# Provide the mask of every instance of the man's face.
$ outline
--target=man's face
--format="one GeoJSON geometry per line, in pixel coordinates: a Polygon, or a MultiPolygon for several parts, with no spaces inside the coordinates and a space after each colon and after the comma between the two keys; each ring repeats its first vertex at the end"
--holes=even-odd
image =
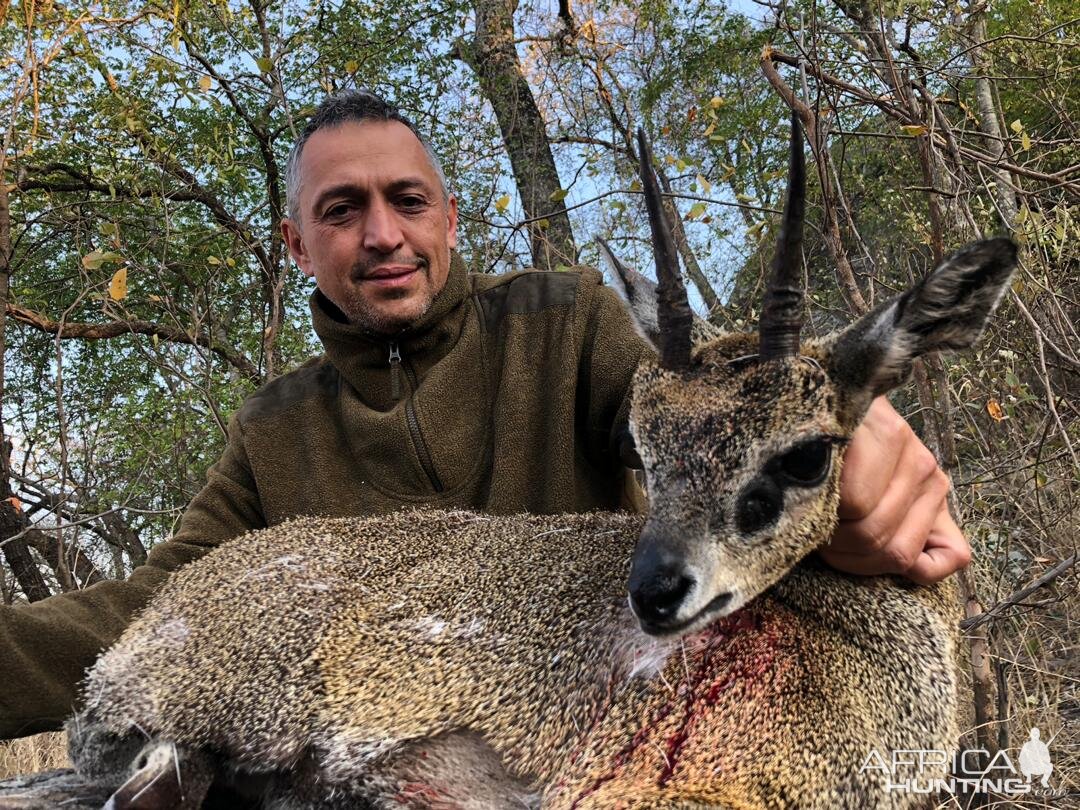
{"type": "Polygon", "coordinates": [[[314,277],[321,292],[354,323],[379,334],[393,334],[414,322],[426,312],[448,278],[450,249],[456,246],[457,207],[453,196],[444,201],[438,175],[418,138],[404,125],[395,121],[350,122],[316,131],[306,142],[300,159],[299,222],[284,219],[281,230],[293,257],[307,277],[314,277]]]}

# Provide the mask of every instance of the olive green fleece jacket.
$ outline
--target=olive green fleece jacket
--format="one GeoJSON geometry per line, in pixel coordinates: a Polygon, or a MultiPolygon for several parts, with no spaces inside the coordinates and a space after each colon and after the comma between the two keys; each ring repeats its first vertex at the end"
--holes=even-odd
{"type": "Polygon", "coordinates": [[[518,273],[500,276],[470,275],[455,253],[447,283],[421,321],[392,341],[376,338],[345,322],[339,311],[316,291],[311,301],[314,325],[326,355],[268,384],[249,397],[230,421],[226,451],[209,472],[206,487],[191,501],[175,537],[151,549],[147,562],[124,581],[108,581],[31,604],[0,610],[0,738],[54,729],[73,711],[82,675],[173,571],[234,536],[300,515],[344,516],[382,513],[418,505],[508,513],[519,512],[558,513],[633,506],[612,441],[625,422],[631,379],[643,348],[622,305],[595,270],[518,273]]]}

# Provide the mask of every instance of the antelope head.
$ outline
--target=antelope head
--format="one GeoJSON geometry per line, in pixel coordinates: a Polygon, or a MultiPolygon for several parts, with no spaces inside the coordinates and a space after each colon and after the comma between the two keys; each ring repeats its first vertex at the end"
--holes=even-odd
{"type": "Polygon", "coordinates": [[[873,398],[905,382],[914,358],[934,350],[967,348],[976,340],[1005,289],[1016,262],[1016,247],[1007,239],[989,239],[962,248],[905,293],[885,303],[843,331],[818,341],[800,340],[804,292],[801,258],[805,192],[805,172],[801,128],[793,115],[788,191],[777,246],[757,334],[723,334],[701,342],[708,330],[695,323],[679,271],[673,238],[664,215],[647,138],[639,131],[641,174],[653,239],[658,282],[654,287],[610,257],[626,291],[631,316],[656,353],[642,361],[633,383],[630,429],[645,470],[651,510],[636,548],[629,581],[630,602],[644,632],[656,635],[683,634],[736,610],[775,583],[812,550],[826,543],[835,528],[842,452],[873,398]]]}

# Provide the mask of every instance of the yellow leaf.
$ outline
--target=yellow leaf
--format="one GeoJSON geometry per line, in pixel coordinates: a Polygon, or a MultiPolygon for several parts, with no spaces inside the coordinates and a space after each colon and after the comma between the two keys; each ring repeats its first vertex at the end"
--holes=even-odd
{"type": "Polygon", "coordinates": [[[567,189],[560,189],[562,188],[556,190],[549,195],[549,199],[553,202],[559,202],[565,199],[568,193],[567,189]]]}
{"type": "Polygon", "coordinates": [[[1026,131],[1021,134],[1021,144],[1024,151],[1029,151],[1031,148],[1031,139],[1026,131]]]}
{"type": "Polygon", "coordinates": [[[216,266],[221,264],[221,260],[215,256],[210,256],[207,260],[208,264],[216,266]]]}
{"type": "Polygon", "coordinates": [[[991,399],[987,402],[986,409],[991,418],[998,422],[1002,421],[1006,417],[1000,405],[996,399],[991,399]]]}
{"type": "Polygon", "coordinates": [[[1023,130],[1023,126],[1020,120],[1016,119],[1010,124],[1010,128],[1016,133],[1019,134],[1023,130]]]}
{"type": "Polygon", "coordinates": [[[113,276],[109,285],[109,295],[112,300],[117,301],[123,300],[127,295],[127,271],[126,267],[120,267],[113,276]]]}
{"type": "Polygon", "coordinates": [[[703,133],[704,136],[707,137],[709,136],[715,131],[716,125],[715,123],[710,123],[703,133]]]}
{"type": "Polygon", "coordinates": [[[507,209],[510,202],[510,195],[504,194],[495,201],[495,208],[498,214],[504,213],[507,209]]]}
{"type": "Polygon", "coordinates": [[[346,72],[352,74],[356,72],[359,68],[359,63],[355,60],[351,60],[346,63],[345,68],[346,72]]]}
{"type": "Polygon", "coordinates": [[[718,109],[725,104],[725,100],[721,97],[715,96],[710,99],[710,105],[713,110],[718,109]]]}
{"type": "Polygon", "coordinates": [[[225,262],[228,267],[233,268],[236,266],[236,262],[233,258],[229,257],[230,258],[226,258],[225,262]]]}
{"type": "Polygon", "coordinates": [[[900,127],[901,132],[909,136],[918,136],[925,135],[928,130],[926,126],[922,125],[906,125],[900,127]]]}
{"type": "Polygon", "coordinates": [[[200,89],[204,92],[208,92],[211,88],[213,83],[210,76],[202,76],[199,80],[198,84],[200,89]]]}
{"type": "Polygon", "coordinates": [[[702,174],[698,174],[696,179],[699,186],[703,191],[707,194],[711,192],[711,184],[702,174]]]}

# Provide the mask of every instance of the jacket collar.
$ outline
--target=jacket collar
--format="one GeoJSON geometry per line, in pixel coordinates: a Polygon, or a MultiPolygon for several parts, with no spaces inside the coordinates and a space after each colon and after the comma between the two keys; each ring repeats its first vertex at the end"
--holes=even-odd
{"type": "Polygon", "coordinates": [[[316,289],[309,301],[315,331],[323,344],[328,358],[352,387],[373,407],[383,410],[395,406],[389,392],[391,346],[395,343],[403,362],[407,362],[420,381],[431,366],[447,354],[457,341],[466,317],[468,293],[467,267],[456,251],[451,251],[449,275],[443,289],[436,295],[429,310],[417,321],[396,335],[377,335],[347,321],[339,309],[316,289]]]}

